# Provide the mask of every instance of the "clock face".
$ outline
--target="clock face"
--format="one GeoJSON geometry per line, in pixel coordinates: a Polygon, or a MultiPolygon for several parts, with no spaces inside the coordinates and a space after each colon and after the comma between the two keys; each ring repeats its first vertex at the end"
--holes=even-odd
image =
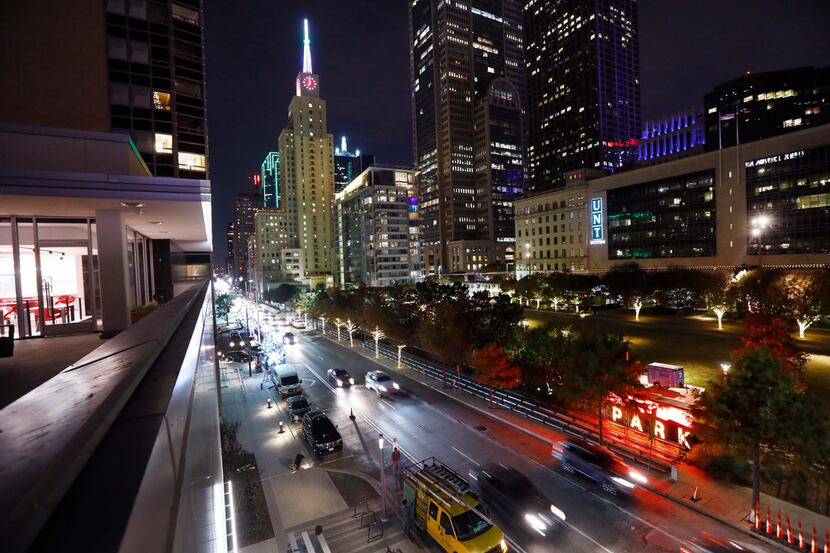
{"type": "Polygon", "coordinates": [[[302,80],[303,87],[308,90],[312,90],[316,89],[317,85],[317,80],[313,76],[307,75],[302,80]]]}

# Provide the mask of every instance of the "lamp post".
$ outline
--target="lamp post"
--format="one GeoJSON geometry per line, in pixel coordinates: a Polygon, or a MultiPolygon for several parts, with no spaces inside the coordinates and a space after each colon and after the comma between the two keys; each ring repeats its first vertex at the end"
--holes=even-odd
{"type": "Polygon", "coordinates": [[[384,438],[383,434],[379,434],[378,440],[379,448],[380,469],[383,489],[382,494],[383,492],[382,514],[381,518],[382,522],[387,520],[386,493],[386,474],[385,469],[384,446],[384,438]]]}
{"type": "Polygon", "coordinates": [[[397,364],[397,368],[401,368],[401,366],[402,350],[407,346],[405,345],[397,345],[398,351],[397,364]]]}
{"type": "Polygon", "coordinates": [[[323,314],[320,318],[320,319],[322,323],[322,334],[325,335],[325,330],[326,318],[323,314]]]}
{"type": "Polygon", "coordinates": [[[771,226],[772,221],[769,215],[762,214],[753,218],[750,224],[750,232],[755,241],[756,246],[758,250],[758,263],[759,269],[762,265],[762,258],[764,247],[762,239],[764,231],[771,226]]]}

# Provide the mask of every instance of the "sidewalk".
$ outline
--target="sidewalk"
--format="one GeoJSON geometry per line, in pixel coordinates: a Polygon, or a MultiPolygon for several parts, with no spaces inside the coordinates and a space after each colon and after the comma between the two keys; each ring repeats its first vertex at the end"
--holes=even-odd
{"type": "MultiPolygon", "coordinates": [[[[238,372],[231,363],[221,367],[222,385],[222,419],[228,422],[240,422],[238,438],[243,447],[255,454],[274,538],[239,548],[245,553],[300,553],[323,552],[322,543],[326,543],[331,553],[386,553],[388,547],[406,553],[420,553],[424,551],[403,537],[399,520],[393,516],[385,523],[382,537],[368,541],[368,529],[361,526],[359,517],[354,516],[356,503],[366,497],[367,507],[377,512],[379,484],[356,472],[332,471],[319,465],[307,454],[302,469],[293,474],[289,467],[296,453],[304,450],[292,424],[287,424],[283,433],[277,432],[279,420],[285,420],[283,402],[271,394],[266,387],[261,390],[262,372],[247,376],[247,369],[238,372]],[[324,531],[319,538],[314,531],[319,524],[324,531]],[[272,407],[266,406],[270,394],[272,407]]],[[[246,521],[237,520],[238,527],[246,521]]]]}
{"type": "MultiPolygon", "coordinates": [[[[650,472],[648,489],[681,505],[743,531],[750,531],[749,518],[752,492],[750,488],[719,481],[710,477],[695,467],[685,465],[678,467],[678,482],[672,482],[668,475],[650,472]],[[699,501],[690,501],[696,488],[699,501]]],[[[562,440],[566,435],[550,427],[501,408],[490,409],[487,401],[455,389],[443,389],[440,381],[426,376],[415,370],[405,366],[399,370],[396,362],[382,355],[378,358],[369,350],[356,344],[354,350],[369,359],[433,389],[485,415],[549,444],[562,440]]],[[[782,512],[782,518],[789,514],[794,532],[797,532],[797,520],[802,522],[808,542],[813,523],[818,527],[820,544],[824,544],[824,530],[830,530],[830,518],[787,502],[762,494],[761,501],[761,526],[765,525],[767,506],[771,508],[773,529],[778,511],[782,512]]],[[[326,336],[331,341],[337,343],[336,339],[326,336]]]]}

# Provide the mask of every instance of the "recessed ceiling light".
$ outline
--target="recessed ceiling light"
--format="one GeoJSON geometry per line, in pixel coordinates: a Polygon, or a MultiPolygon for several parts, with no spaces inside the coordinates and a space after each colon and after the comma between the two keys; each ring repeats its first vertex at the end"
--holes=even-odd
{"type": "Polygon", "coordinates": [[[148,223],[155,225],[161,225],[164,223],[161,221],[151,221],[148,223]]]}
{"type": "Polygon", "coordinates": [[[135,208],[141,208],[145,205],[141,202],[121,202],[122,207],[135,208]]]}

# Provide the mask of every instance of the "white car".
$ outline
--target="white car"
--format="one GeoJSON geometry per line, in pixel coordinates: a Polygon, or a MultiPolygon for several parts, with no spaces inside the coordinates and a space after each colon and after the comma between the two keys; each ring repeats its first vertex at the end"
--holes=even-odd
{"type": "Polygon", "coordinates": [[[373,390],[380,395],[390,393],[394,393],[400,390],[400,386],[387,374],[382,371],[376,370],[378,371],[369,371],[365,377],[365,385],[367,389],[373,390]]]}

